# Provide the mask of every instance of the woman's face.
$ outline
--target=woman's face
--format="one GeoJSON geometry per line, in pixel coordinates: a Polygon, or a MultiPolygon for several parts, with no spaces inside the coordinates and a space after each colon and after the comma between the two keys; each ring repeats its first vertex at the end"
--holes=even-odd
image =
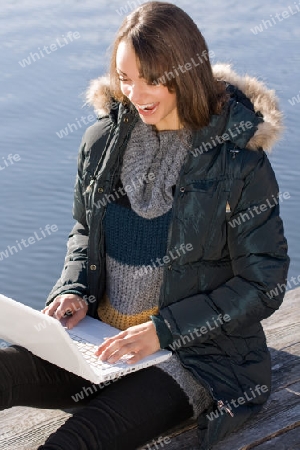
{"type": "Polygon", "coordinates": [[[146,124],[153,125],[159,130],[173,130],[181,128],[177,110],[176,97],[176,93],[170,93],[167,87],[159,84],[153,84],[149,85],[140,75],[136,55],[132,46],[129,42],[121,41],[118,48],[116,58],[116,66],[120,81],[121,92],[131,101],[136,108],[141,118],[146,124]]]}

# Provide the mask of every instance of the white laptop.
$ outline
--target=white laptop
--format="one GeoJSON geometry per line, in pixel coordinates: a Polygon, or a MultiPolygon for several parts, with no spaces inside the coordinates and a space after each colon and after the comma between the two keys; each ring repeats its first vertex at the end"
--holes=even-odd
{"type": "Polygon", "coordinates": [[[127,364],[126,357],[122,361],[112,364],[102,361],[93,353],[104,340],[104,337],[112,337],[121,331],[87,315],[77,326],[70,330],[63,326],[64,320],[60,321],[0,294],[0,338],[10,343],[24,347],[36,355],[66,370],[97,384],[124,376],[131,372],[159,363],[168,359],[172,353],[166,350],[160,350],[134,364],[127,364]]]}

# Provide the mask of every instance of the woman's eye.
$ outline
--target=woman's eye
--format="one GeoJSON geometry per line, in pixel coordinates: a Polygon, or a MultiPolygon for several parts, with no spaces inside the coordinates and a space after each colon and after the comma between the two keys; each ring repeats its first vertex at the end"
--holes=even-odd
{"type": "Polygon", "coordinates": [[[128,82],[128,79],[121,76],[119,76],[118,79],[123,82],[128,82]]]}

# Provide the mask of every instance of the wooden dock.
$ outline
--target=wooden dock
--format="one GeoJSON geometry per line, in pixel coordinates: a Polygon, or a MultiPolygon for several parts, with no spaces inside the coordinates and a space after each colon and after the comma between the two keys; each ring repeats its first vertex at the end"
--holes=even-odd
{"type": "MultiPolygon", "coordinates": [[[[214,447],[213,450],[300,450],[300,306],[300,288],[287,292],[282,306],[279,310],[263,323],[272,357],[273,388],[271,396],[261,412],[241,429],[224,440],[214,447]]],[[[34,450],[45,441],[48,436],[64,423],[71,413],[59,410],[45,410],[21,407],[16,407],[0,412],[0,450],[34,450]]],[[[191,424],[185,428],[168,435],[163,446],[153,445],[152,449],[162,448],[166,450],[197,450],[197,438],[195,424],[191,424]]],[[[149,449],[151,445],[142,447],[149,449]]]]}

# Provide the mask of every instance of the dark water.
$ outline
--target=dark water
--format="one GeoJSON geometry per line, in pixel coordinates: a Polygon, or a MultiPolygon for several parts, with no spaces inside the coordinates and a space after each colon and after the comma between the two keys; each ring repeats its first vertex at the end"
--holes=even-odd
{"type": "MultiPolygon", "coordinates": [[[[100,1],[62,1],[13,0],[1,3],[0,34],[1,59],[0,108],[1,115],[0,186],[1,192],[0,215],[1,251],[9,254],[0,261],[0,292],[41,310],[48,293],[60,274],[65,253],[67,235],[73,224],[71,212],[77,153],[83,131],[95,118],[93,111],[83,105],[83,93],[90,80],[105,73],[108,62],[108,49],[126,11],[143,2],[100,1]],[[58,137],[64,128],[66,136],[58,137]]],[[[281,209],[292,260],[289,278],[300,274],[300,246],[298,236],[300,215],[299,208],[299,124],[300,102],[292,106],[288,101],[300,91],[299,70],[300,2],[285,3],[273,0],[245,2],[216,0],[196,2],[182,0],[174,2],[185,9],[196,20],[215,56],[214,61],[231,63],[239,73],[247,73],[257,76],[277,91],[285,118],[286,129],[283,139],[274,149],[271,159],[282,192],[289,192],[291,198],[282,203],[281,209]],[[260,25],[263,31],[255,35],[250,29],[260,25]],[[290,17],[274,16],[285,10],[290,11],[290,17]]]]}

